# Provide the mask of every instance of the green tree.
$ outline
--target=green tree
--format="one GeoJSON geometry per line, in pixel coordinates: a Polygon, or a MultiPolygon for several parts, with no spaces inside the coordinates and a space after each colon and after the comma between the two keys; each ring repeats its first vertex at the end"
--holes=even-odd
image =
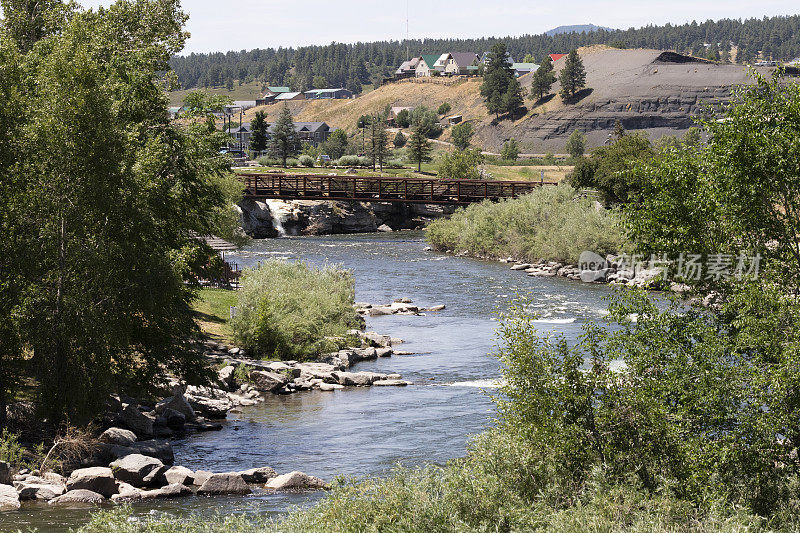
{"type": "Polygon", "coordinates": [[[450,153],[444,153],[440,160],[437,176],[442,179],[464,179],[473,180],[480,179],[479,165],[483,163],[483,157],[479,148],[461,150],[450,153]]]}
{"type": "Polygon", "coordinates": [[[251,124],[250,148],[254,151],[259,152],[266,150],[268,143],[268,125],[266,121],[266,113],[263,111],[257,111],[251,124]]]}
{"type": "Polygon", "coordinates": [[[683,144],[688,147],[696,147],[700,145],[702,141],[701,133],[699,128],[696,127],[692,127],[687,130],[682,139],[683,144]]]}
{"type": "Polygon", "coordinates": [[[454,146],[460,150],[464,150],[468,148],[474,133],[474,128],[470,122],[463,122],[454,126],[453,127],[451,133],[451,139],[454,146]]]}
{"type": "Polygon", "coordinates": [[[327,79],[323,76],[319,75],[313,77],[313,87],[316,89],[323,89],[328,88],[328,83],[327,79]]]}
{"type": "MultiPolygon", "coordinates": [[[[112,390],[143,391],[164,380],[167,372],[187,379],[205,375],[203,358],[193,341],[198,333],[191,308],[193,273],[209,259],[210,250],[190,235],[211,233],[226,200],[219,182],[228,170],[225,159],[217,155],[225,134],[210,131],[202,125],[180,128],[172,124],[164,112],[168,104],[160,75],[169,70],[168,62],[182,47],[186,36],[181,27],[187,18],[175,1],[120,2],[104,10],[76,12],[59,33],[49,36],[47,46],[32,46],[23,59],[20,80],[21,107],[15,109],[15,98],[8,102],[27,126],[20,133],[15,168],[0,179],[15,186],[8,220],[17,245],[37,250],[37,255],[1,274],[0,292],[10,283],[18,293],[14,315],[20,343],[31,355],[24,368],[34,379],[41,416],[54,423],[67,419],[80,423],[96,412],[112,390]]],[[[3,77],[13,74],[13,63],[3,58],[3,77]]]]}
{"type": "Polygon", "coordinates": [[[502,159],[512,161],[517,159],[519,155],[519,150],[517,142],[514,138],[512,138],[505,142],[501,151],[501,155],[502,159]]]}
{"type": "Polygon", "coordinates": [[[492,47],[489,56],[489,62],[485,69],[480,93],[484,97],[487,110],[498,117],[503,113],[509,112],[509,105],[515,103],[512,95],[510,100],[508,95],[512,81],[516,81],[513,71],[507,61],[507,49],[505,43],[497,42],[492,47]]]}
{"type": "Polygon", "coordinates": [[[287,165],[286,163],[288,158],[298,153],[300,145],[300,140],[295,128],[293,118],[287,105],[284,105],[278,118],[272,128],[269,144],[269,149],[273,156],[280,158],[284,169],[287,165]]]}
{"type": "Polygon", "coordinates": [[[566,144],[566,150],[572,158],[578,158],[584,155],[586,144],[586,136],[581,131],[576,129],[569,137],[566,144]]]}
{"type": "Polygon", "coordinates": [[[408,109],[402,109],[397,115],[396,119],[396,123],[399,128],[407,128],[411,125],[410,118],[410,113],[408,109]]]}
{"type": "Polygon", "coordinates": [[[437,113],[435,111],[424,106],[418,106],[410,112],[409,119],[411,127],[418,128],[429,138],[433,138],[441,134],[442,130],[437,113]]]}
{"type": "Polygon", "coordinates": [[[389,139],[385,118],[379,115],[374,115],[369,126],[370,134],[367,145],[367,157],[374,170],[378,169],[383,170],[383,165],[389,156],[390,150],[388,145],[389,139]]]}
{"type": "Polygon", "coordinates": [[[46,37],[58,34],[66,27],[69,21],[75,13],[77,6],[73,3],[66,3],[61,0],[1,0],[0,5],[5,17],[2,21],[3,28],[7,33],[7,37],[14,42],[22,53],[28,53],[35,43],[46,37]]]}
{"type": "Polygon", "coordinates": [[[446,103],[443,103],[439,106],[437,111],[439,115],[445,115],[451,111],[451,106],[449,103],[445,102],[446,103]]]}
{"type": "Polygon", "coordinates": [[[431,143],[421,129],[418,127],[413,129],[408,141],[406,150],[408,159],[413,163],[417,163],[418,167],[418,172],[421,172],[421,164],[432,160],[431,156],[432,148],[431,143]]]}
{"type": "MultiPolygon", "coordinates": [[[[526,63],[535,63],[535,59],[533,55],[529,53],[527,53],[524,57],[523,62],[526,63]]],[[[549,60],[549,56],[545,56],[548,58],[549,60]]]]}
{"type": "Polygon", "coordinates": [[[578,91],[585,87],[586,72],[581,59],[576,50],[572,50],[566,58],[564,66],[561,71],[559,78],[561,85],[561,96],[564,100],[568,100],[574,98],[578,91]]]}
{"type": "Polygon", "coordinates": [[[330,134],[322,146],[322,152],[330,156],[334,160],[338,159],[347,153],[348,145],[349,144],[346,132],[342,129],[337,129],[330,134]]]}
{"type": "Polygon", "coordinates": [[[576,165],[574,170],[569,179],[574,188],[591,188],[600,192],[606,204],[615,204],[624,203],[635,197],[642,184],[642,180],[634,177],[629,171],[640,162],[652,160],[655,156],[656,152],[649,140],[645,136],[638,134],[625,134],[609,145],[596,148],[588,158],[581,158],[576,165]]]}
{"type": "Polygon", "coordinates": [[[402,131],[398,131],[395,136],[393,141],[393,145],[397,148],[402,148],[406,143],[406,138],[402,131]]]}
{"type": "Polygon", "coordinates": [[[550,93],[552,86],[556,79],[553,70],[553,65],[551,59],[548,54],[533,76],[531,88],[531,98],[536,98],[537,101],[542,99],[545,95],[550,93]]]}
{"type": "MultiPolygon", "coordinates": [[[[646,160],[629,171],[627,179],[640,184],[638,194],[624,208],[629,230],[641,250],[655,250],[676,257],[681,253],[706,256],[720,254],[735,258],[741,254],[762,256],[760,278],[781,287],[781,291],[796,298],[800,291],[800,218],[797,214],[797,200],[800,196],[800,173],[795,163],[797,133],[800,129],[800,87],[796,84],[783,84],[777,73],[770,78],[755,77],[754,84],[737,90],[730,105],[725,109],[724,120],[707,119],[700,123],[708,133],[708,141],[696,147],[670,151],[657,160],[646,160]]],[[[724,291],[725,285],[704,276],[694,283],[707,284],[715,282],[715,291],[724,291]]]]}

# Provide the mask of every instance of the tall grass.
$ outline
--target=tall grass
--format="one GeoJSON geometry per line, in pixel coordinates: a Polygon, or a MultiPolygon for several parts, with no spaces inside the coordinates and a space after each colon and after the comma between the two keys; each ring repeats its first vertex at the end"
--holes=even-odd
{"type": "Polygon", "coordinates": [[[510,256],[522,261],[537,261],[541,259],[576,263],[581,251],[588,250],[601,254],[620,252],[625,242],[621,228],[614,215],[588,199],[576,199],[574,190],[567,183],[553,187],[543,187],[523,197],[495,202],[487,201],[458,210],[448,219],[437,220],[429,226],[428,240],[437,250],[450,250],[477,256],[506,257],[510,256]]]}
{"type": "Polygon", "coordinates": [[[303,262],[266,261],[257,268],[245,271],[237,305],[237,313],[231,323],[236,343],[259,356],[301,360],[339,348],[334,338],[345,336],[347,330],[359,326],[359,318],[353,307],[354,299],[354,279],[351,272],[331,266],[318,268],[303,262]]]}

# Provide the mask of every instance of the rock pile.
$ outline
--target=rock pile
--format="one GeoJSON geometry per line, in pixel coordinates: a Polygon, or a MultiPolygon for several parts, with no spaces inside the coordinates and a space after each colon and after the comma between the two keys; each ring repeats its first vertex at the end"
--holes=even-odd
{"type": "MultiPolygon", "coordinates": [[[[608,283],[633,287],[650,288],[659,277],[660,269],[628,268],[616,262],[616,258],[608,255],[603,268],[596,270],[581,269],[578,265],[544,260],[534,264],[526,263],[514,263],[510,270],[517,270],[526,272],[529,276],[542,277],[562,277],[572,280],[594,283],[608,283]]],[[[513,259],[509,258],[501,261],[506,262],[513,262],[513,259]]]]}
{"type": "Polygon", "coordinates": [[[368,303],[356,303],[355,306],[358,313],[362,316],[404,315],[413,315],[417,316],[422,315],[426,312],[435,312],[445,310],[445,305],[437,305],[427,308],[420,307],[413,304],[412,300],[408,298],[398,298],[392,304],[379,305],[375,305],[368,303]]]}
{"type": "MultiPolygon", "coordinates": [[[[327,484],[319,478],[296,471],[281,475],[268,466],[239,472],[214,473],[202,471],[194,472],[182,466],[168,466],[156,458],[134,453],[114,461],[108,467],[90,467],[73,470],[67,479],[55,473],[26,472],[0,479],[0,511],[20,509],[21,501],[36,500],[54,505],[63,504],[97,504],[109,501],[120,502],[159,498],[171,498],[195,494],[208,496],[223,495],[246,495],[257,490],[272,491],[302,491],[328,489],[327,484]]],[[[0,463],[0,471],[12,471],[7,463],[0,463]]],[[[119,431],[126,431],[120,428],[112,428],[119,431]]]]}

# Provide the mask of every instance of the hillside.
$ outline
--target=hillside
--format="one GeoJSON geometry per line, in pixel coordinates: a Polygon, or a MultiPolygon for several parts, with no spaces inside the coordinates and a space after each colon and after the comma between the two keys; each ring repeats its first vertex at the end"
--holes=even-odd
{"type": "MultiPolygon", "coordinates": [[[[290,108],[298,121],[324,121],[334,126],[353,132],[359,116],[380,111],[389,106],[427,106],[434,109],[444,102],[450,103],[453,114],[459,114],[476,126],[475,143],[490,151],[499,151],[505,141],[512,137],[519,141],[522,151],[532,153],[563,152],[567,137],[576,129],[586,132],[590,146],[598,146],[605,142],[618,119],[627,130],[647,132],[652,140],[668,134],[680,135],[693,125],[692,117],[698,115],[706,104],[716,106],[729,100],[731,88],[749,82],[745,68],[739,65],[721,64],[673,53],[647,49],[627,50],[596,46],[579,50],[587,72],[587,89],[579,102],[567,105],[556,95],[537,107],[527,99],[528,113],[516,120],[504,119],[497,121],[487,113],[480,95],[480,80],[476,78],[451,86],[431,81],[411,80],[389,84],[353,100],[291,102],[290,108]]],[[[281,106],[273,105],[263,107],[273,120],[281,106]]],[[[524,88],[530,86],[531,74],[519,79],[524,88]]],[[[564,58],[554,64],[557,74],[563,66],[564,58]]],[[[768,75],[772,68],[759,68],[760,73],[768,75]]],[[[440,140],[449,140],[449,131],[445,130],[440,140]]],[[[561,89],[557,81],[552,91],[556,93],[561,89]]],[[[246,116],[249,121],[256,110],[250,110],[246,116]]]]}

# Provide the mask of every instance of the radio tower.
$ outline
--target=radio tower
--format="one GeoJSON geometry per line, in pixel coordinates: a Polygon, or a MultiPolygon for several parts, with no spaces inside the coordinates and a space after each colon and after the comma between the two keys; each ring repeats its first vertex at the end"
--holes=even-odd
{"type": "Polygon", "coordinates": [[[406,0],[407,13],[406,20],[406,32],[407,54],[407,61],[411,60],[410,59],[409,36],[409,4],[410,0],[406,0]]]}

